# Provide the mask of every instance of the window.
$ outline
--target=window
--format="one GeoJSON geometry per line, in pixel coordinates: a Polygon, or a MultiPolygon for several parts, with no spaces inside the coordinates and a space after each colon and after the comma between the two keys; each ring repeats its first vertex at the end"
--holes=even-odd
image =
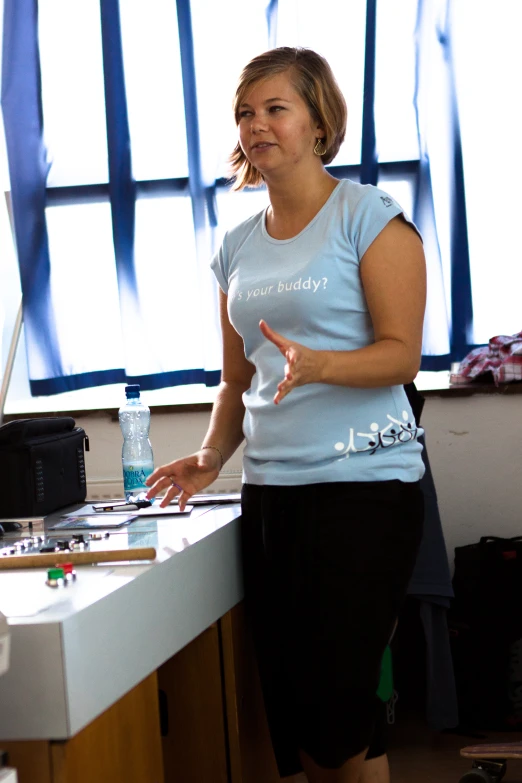
{"type": "Polygon", "coordinates": [[[493,335],[517,333],[522,329],[522,323],[519,293],[522,289],[522,266],[521,251],[514,231],[519,219],[519,184],[522,178],[522,163],[518,151],[522,130],[518,84],[522,78],[522,64],[518,51],[518,33],[522,27],[522,5],[514,0],[508,0],[492,13],[492,9],[476,3],[471,8],[459,2],[453,5],[452,28],[454,39],[456,82],[462,142],[467,223],[474,317],[472,339],[474,343],[486,343],[493,335]]]}
{"type": "Polygon", "coordinates": [[[133,171],[136,180],[156,180],[188,177],[188,168],[185,117],[176,3],[171,0],[150,0],[145,4],[139,0],[126,0],[120,4],[121,30],[125,77],[125,84],[129,121],[133,171]]]}
{"type": "Polygon", "coordinates": [[[48,187],[108,183],[106,122],[99,8],[96,3],[71,3],[66,0],[43,0],[38,3],[38,35],[40,58],[44,133],[50,167],[47,181],[48,187]]]}
{"type": "Polygon", "coordinates": [[[335,3],[335,11],[331,5],[325,13],[336,23],[317,23],[317,4],[296,0],[281,0],[278,4],[277,33],[277,45],[304,46],[313,49],[325,57],[330,64],[348,105],[349,117],[347,137],[335,161],[335,166],[348,166],[360,164],[361,159],[361,138],[362,130],[366,13],[366,0],[352,0],[348,3],[339,2],[335,3]]]}
{"type": "MultiPolygon", "coordinates": [[[[335,23],[317,22],[317,5],[308,0],[249,0],[248,35],[245,31],[244,0],[148,0],[105,0],[77,5],[64,0],[39,0],[37,18],[21,17],[15,0],[5,0],[4,35],[10,36],[9,58],[4,58],[2,107],[12,176],[17,178],[12,194],[17,227],[34,200],[30,193],[45,193],[38,248],[18,245],[27,307],[38,301],[37,280],[41,287],[39,311],[24,327],[6,408],[7,412],[119,405],[124,380],[140,381],[158,403],[213,401],[221,360],[216,308],[217,291],[207,262],[226,230],[267,205],[266,189],[232,193],[227,184],[227,158],[237,140],[230,106],[238,74],[250,57],[275,45],[309,46],[327,57],[346,97],[349,111],[348,136],[331,168],[333,175],[359,180],[364,155],[373,155],[377,184],[397,199],[423,230],[430,271],[426,335],[426,369],[447,369],[462,352],[496,334],[519,331],[517,292],[522,281],[515,230],[520,162],[513,153],[521,129],[516,96],[521,73],[515,38],[522,12],[515,0],[491,9],[452,3],[450,15],[443,0],[405,0],[399,5],[380,0],[333,0],[327,14],[335,23]],[[17,158],[9,141],[15,118],[23,149],[17,158]],[[363,128],[375,128],[375,150],[364,151],[363,128]],[[33,46],[22,46],[14,34],[21,27],[33,46]],[[11,103],[8,86],[16,81],[19,101],[11,103]],[[455,193],[460,194],[460,212],[455,212],[455,193]],[[20,175],[25,164],[31,181],[20,175]],[[371,57],[372,34],[375,41],[375,59],[371,57]],[[36,133],[40,122],[44,145],[36,133]]],[[[0,207],[0,323],[5,322],[1,349],[4,363],[21,291],[6,201],[0,207]]],[[[6,149],[0,132],[0,173],[4,192],[10,191],[6,149]]]]}

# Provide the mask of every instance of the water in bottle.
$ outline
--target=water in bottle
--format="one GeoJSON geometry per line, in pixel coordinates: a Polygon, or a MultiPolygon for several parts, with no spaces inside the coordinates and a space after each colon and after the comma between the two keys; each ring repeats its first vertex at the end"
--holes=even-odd
{"type": "Polygon", "coordinates": [[[146,479],[153,471],[153,453],[149,439],[150,417],[150,408],[140,400],[140,386],[137,384],[125,386],[126,402],[119,410],[119,421],[124,440],[122,448],[122,459],[125,499],[130,500],[143,499],[148,489],[145,484],[146,479]]]}

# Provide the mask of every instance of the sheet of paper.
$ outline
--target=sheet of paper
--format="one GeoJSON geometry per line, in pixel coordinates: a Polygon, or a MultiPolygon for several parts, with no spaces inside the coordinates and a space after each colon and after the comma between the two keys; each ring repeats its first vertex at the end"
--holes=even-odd
{"type": "MultiPolygon", "coordinates": [[[[241,493],[209,493],[205,494],[203,493],[194,495],[190,498],[190,502],[194,505],[214,505],[221,504],[236,503],[241,501],[241,493]]],[[[175,498],[171,503],[178,503],[178,498],[175,498]]]]}
{"type": "Polygon", "coordinates": [[[137,513],[139,517],[153,517],[167,515],[178,515],[183,514],[188,515],[192,511],[193,505],[187,505],[182,513],[178,505],[170,504],[162,509],[160,506],[160,499],[154,501],[153,505],[144,509],[140,509],[137,513]]]}
{"type": "MultiPolygon", "coordinates": [[[[187,506],[182,513],[177,505],[170,505],[165,508],[160,508],[160,503],[162,499],[158,497],[151,506],[131,512],[127,511],[120,511],[104,512],[104,516],[110,515],[112,517],[117,518],[130,513],[134,516],[158,516],[168,514],[189,514],[194,505],[187,506]]],[[[62,515],[62,518],[67,519],[71,517],[78,517],[82,516],[97,517],[101,516],[102,512],[95,512],[91,503],[75,511],[62,515]]]]}

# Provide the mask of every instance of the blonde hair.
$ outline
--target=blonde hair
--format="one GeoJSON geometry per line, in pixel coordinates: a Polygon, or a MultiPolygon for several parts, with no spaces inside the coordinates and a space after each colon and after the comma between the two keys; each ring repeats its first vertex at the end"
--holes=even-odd
{"type": "MultiPolygon", "coordinates": [[[[328,62],[323,57],[312,50],[303,48],[280,47],[256,56],[246,65],[241,74],[233,102],[233,107],[236,123],[239,124],[239,109],[246,95],[255,83],[272,77],[282,72],[289,71],[295,89],[308,106],[312,119],[317,122],[324,128],[325,136],[322,140],[327,152],[322,157],[323,164],[328,164],[335,158],[345,137],[347,117],[346,103],[328,62]]],[[[231,175],[236,178],[232,189],[240,190],[246,187],[256,187],[262,184],[263,178],[259,171],[249,162],[238,142],[229,159],[231,166],[231,175]]]]}

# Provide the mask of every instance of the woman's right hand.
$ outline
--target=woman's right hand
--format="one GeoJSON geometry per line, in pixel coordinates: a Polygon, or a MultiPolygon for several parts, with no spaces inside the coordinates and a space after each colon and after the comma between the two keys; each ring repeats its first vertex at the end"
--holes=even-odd
{"type": "Polygon", "coordinates": [[[159,467],[147,478],[146,483],[150,488],[147,493],[147,499],[154,498],[166,490],[165,494],[160,504],[161,509],[165,507],[177,496],[180,509],[182,512],[191,497],[208,486],[218,477],[221,464],[219,454],[212,448],[201,450],[193,454],[159,467]]]}

